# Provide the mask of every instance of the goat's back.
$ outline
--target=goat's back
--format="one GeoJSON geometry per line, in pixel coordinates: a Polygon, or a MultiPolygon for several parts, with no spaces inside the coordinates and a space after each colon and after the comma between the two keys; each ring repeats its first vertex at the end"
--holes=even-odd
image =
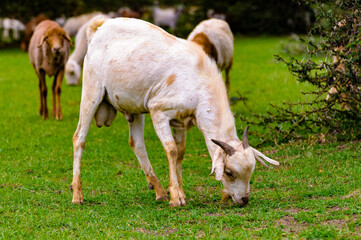
{"type": "Polygon", "coordinates": [[[128,108],[137,108],[136,112],[147,111],[147,103],[150,98],[167,99],[170,103],[189,99],[198,97],[200,91],[208,86],[216,87],[223,82],[215,64],[208,58],[200,47],[192,42],[177,38],[158,27],[142,20],[126,18],[109,19],[94,33],[88,46],[88,50],[84,64],[84,85],[99,84],[106,88],[111,102],[115,105],[123,104],[120,108],[133,112],[128,108]]]}

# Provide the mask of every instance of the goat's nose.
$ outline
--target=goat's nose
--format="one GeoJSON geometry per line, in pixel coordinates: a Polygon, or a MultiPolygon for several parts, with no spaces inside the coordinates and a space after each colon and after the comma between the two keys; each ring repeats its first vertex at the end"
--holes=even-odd
{"type": "Polygon", "coordinates": [[[60,47],[53,47],[53,52],[55,53],[59,53],[60,51],[60,47]]]}
{"type": "Polygon", "coordinates": [[[248,203],[249,199],[249,197],[243,197],[241,198],[245,205],[248,203]]]}

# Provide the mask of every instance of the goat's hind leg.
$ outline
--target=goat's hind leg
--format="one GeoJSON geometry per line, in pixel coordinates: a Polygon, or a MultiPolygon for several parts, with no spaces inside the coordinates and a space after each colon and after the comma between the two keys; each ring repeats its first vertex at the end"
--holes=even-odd
{"type": "Polygon", "coordinates": [[[129,121],[129,144],[133,150],[144,172],[148,182],[148,186],[154,188],[156,195],[156,200],[169,200],[167,193],[161,185],[159,179],[157,178],[151,165],[146,151],[144,140],[144,114],[139,115],[134,115],[133,121],[129,121]]]}
{"type": "Polygon", "coordinates": [[[83,204],[83,196],[81,188],[80,171],[80,166],[82,154],[85,147],[85,140],[87,135],[93,118],[97,110],[99,105],[103,99],[105,90],[104,89],[86,84],[88,85],[83,86],[82,98],[81,100],[79,122],[76,131],[73,137],[74,163],[73,161],[73,180],[72,182],[73,198],[72,202],[78,204],[83,204]]]}

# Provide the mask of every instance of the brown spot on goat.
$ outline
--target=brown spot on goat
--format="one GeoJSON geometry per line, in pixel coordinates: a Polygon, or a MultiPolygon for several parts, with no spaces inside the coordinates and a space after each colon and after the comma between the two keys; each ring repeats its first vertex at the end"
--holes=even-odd
{"type": "Polygon", "coordinates": [[[217,62],[218,60],[218,53],[214,45],[204,33],[199,33],[194,36],[195,37],[191,40],[199,45],[200,45],[206,54],[217,62]]]}
{"type": "Polygon", "coordinates": [[[176,75],[174,74],[172,74],[167,78],[166,82],[167,86],[169,86],[175,81],[176,77],[176,75]]]}
{"type": "Polygon", "coordinates": [[[129,136],[129,141],[128,142],[131,148],[134,149],[135,145],[134,141],[132,137],[133,136],[129,136]]]}
{"type": "Polygon", "coordinates": [[[156,193],[156,199],[157,201],[162,200],[169,200],[168,196],[166,192],[162,187],[157,177],[155,176],[146,176],[147,179],[150,185],[152,185],[156,193]]]}

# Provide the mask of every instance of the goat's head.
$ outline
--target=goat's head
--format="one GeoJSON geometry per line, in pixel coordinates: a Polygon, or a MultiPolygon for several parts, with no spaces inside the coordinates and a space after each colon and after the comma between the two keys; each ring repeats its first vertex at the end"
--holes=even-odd
{"type": "Polygon", "coordinates": [[[65,74],[66,80],[68,85],[78,85],[80,82],[81,71],[81,67],[78,63],[73,60],[69,59],[65,67],[65,74]]]}
{"type": "Polygon", "coordinates": [[[215,153],[215,157],[213,161],[211,176],[214,172],[217,180],[222,182],[225,188],[223,192],[223,201],[227,201],[230,197],[237,203],[242,206],[245,206],[248,202],[249,198],[250,182],[251,176],[255,168],[256,160],[260,162],[264,166],[268,166],[258,157],[261,157],[268,162],[275,165],[279,165],[279,163],[265,156],[257,150],[250,147],[247,137],[248,127],[244,130],[243,141],[232,142],[233,147],[229,144],[218,140],[211,140],[220,147],[215,153]]]}
{"type": "Polygon", "coordinates": [[[47,44],[49,51],[52,55],[56,56],[61,55],[67,50],[64,48],[65,42],[68,42],[71,46],[71,39],[67,33],[62,29],[62,28],[59,27],[55,28],[51,28],[46,31],[41,37],[39,42],[38,47],[42,47],[45,44],[47,44]]]}

